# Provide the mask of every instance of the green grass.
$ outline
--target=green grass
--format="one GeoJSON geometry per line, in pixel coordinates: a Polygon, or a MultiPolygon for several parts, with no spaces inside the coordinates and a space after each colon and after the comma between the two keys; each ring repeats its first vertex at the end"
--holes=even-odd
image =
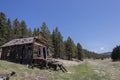
{"type": "Polygon", "coordinates": [[[53,75],[54,75],[53,80],[110,80],[109,77],[105,76],[98,76],[100,75],[96,73],[92,70],[91,66],[86,63],[76,66],[68,67],[68,71],[71,73],[54,72],[53,75]]]}
{"type": "Polygon", "coordinates": [[[39,76],[43,76],[48,78],[50,80],[111,80],[107,77],[109,76],[99,76],[99,74],[95,73],[91,66],[87,63],[86,62],[80,65],[76,66],[66,67],[68,71],[68,73],[64,73],[61,71],[53,71],[45,70],[41,70],[37,68],[32,69],[28,69],[25,65],[22,65],[18,64],[5,61],[0,61],[0,73],[10,73],[11,71],[15,71],[16,73],[16,75],[9,78],[12,80],[31,80],[28,78],[34,78],[34,79],[39,76]]]}

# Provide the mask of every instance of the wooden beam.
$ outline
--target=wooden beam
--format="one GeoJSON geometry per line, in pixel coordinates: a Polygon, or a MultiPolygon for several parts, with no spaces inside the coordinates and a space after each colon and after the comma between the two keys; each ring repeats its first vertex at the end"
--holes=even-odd
{"type": "Polygon", "coordinates": [[[46,46],[36,42],[34,44],[39,46],[46,47],[46,46]]]}

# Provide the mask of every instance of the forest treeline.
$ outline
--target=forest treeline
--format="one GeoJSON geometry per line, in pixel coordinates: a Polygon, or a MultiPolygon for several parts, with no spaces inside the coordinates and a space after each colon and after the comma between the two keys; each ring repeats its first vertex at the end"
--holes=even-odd
{"type": "Polygon", "coordinates": [[[57,26],[51,33],[46,23],[44,21],[42,24],[39,28],[34,28],[34,30],[29,29],[25,21],[24,20],[20,21],[16,18],[16,19],[12,21],[8,18],[6,17],[5,13],[1,12],[0,13],[0,46],[9,41],[13,39],[20,38],[24,38],[36,36],[40,33],[38,32],[42,32],[46,38],[47,40],[48,38],[48,42],[50,45],[50,50],[52,54],[53,57],[56,58],[60,58],[65,59],[72,60],[72,58],[77,58],[75,59],[83,60],[85,58],[92,58],[97,59],[109,57],[101,54],[98,54],[94,52],[89,51],[82,48],[82,45],[78,42],[76,45],[70,36],[68,36],[67,40],[65,40],[64,42],[63,37],[61,33],[58,28],[57,26]]]}

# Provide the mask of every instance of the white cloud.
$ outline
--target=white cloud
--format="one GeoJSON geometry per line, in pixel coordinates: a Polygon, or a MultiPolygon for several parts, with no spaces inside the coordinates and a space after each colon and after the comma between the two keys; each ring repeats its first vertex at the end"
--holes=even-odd
{"type": "Polygon", "coordinates": [[[104,47],[101,47],[100,50],[104,50],[104,47]]]}

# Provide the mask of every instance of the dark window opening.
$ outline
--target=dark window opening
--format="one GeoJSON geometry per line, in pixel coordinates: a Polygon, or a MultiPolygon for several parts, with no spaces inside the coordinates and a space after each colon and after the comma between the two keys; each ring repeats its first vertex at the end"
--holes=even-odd
{"type": "Polygon", "coordinates": [[[45,60],[46,58],[46,48],[43,48],[43,56],[45,60]]]}
{"type": "Polygon", "coordinates": [[[50,49],[48,47],[47,51],[47,55],[50,56],[49,53],[50,53],[50,49]]]}
{"type": "Polygon", "coordinates": [[[39,45],[38,50],[38,56],[41,56],[41,47],[39,45]]]}

